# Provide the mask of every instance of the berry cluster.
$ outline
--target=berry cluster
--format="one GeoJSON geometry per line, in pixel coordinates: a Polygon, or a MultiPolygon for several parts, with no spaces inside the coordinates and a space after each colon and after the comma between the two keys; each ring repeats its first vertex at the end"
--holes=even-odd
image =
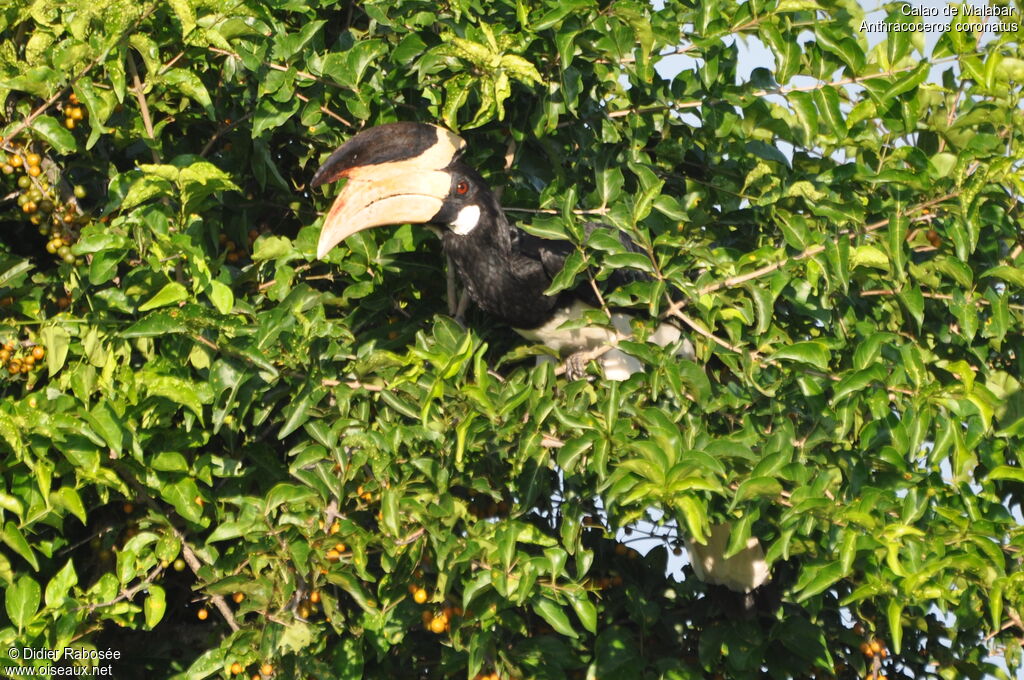
{"type": "Polygon", "coordinates": [[[451,620],[456,616],[462,616],[462,608],[447,606],[438,611],[424,610],[421,615],[421,619],[425,629],[435,634],[439,635],[450,631],[451,627],[451,620]]]}
{"type": "Polygon", "coordinates": [[[78,122],[83,120],[86,116],[86,111],[79,105],[80,103],[76,95],[71,93],[68,98],[68,102],[63,107],[63,111],[65,115],[65,125],[70,131],[76,128],[78,122]]]}
{"type": "MultiPolygon", "coordinates": [[[[70,246],[77,240],[79,228],[88,220],[81,215],[74,204],[61,201],[56,190],[42,174],[42,155],[15,146],[5,159],[0,169],[5,175],[19,174],[16,181],[19,192],[16,203],[32,224],[37,226],[40,234],[47,238],[46,250],[69,264],[81,264],[81,258],[77,258],[70,252],[70,246]]],[[[82,199],[87,195],[83,186],[73,186],[73,192],[75,199],[82,199]]]]}
{"type": "Polygon", "coordinates": [[[244,244],[238,244],[229,238],[227,234],[223,233],[219,234],[219,243],[224,249],[226,253],[225,258],[228,263],[236,264],[248,258],[253,245],[257,238],[261,235],[269,232],[269,227],[264,225],[259,229],[254,228],[249,230],[244,244]]]}
{"type": "Polygon", "coordinates": [[[11,376],[28,373],[33,370],[38,369],[41,365],[41,361],[45,356],[45,349],[39,345],[28,347],[19,347],[15,342],[7,340],[0,351],[0,367],[4,367],[11,376]]]}

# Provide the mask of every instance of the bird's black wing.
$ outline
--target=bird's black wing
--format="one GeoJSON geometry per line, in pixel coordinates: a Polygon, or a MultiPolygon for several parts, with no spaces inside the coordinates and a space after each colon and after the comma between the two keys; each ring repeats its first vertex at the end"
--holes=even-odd
{"type": "MultiPolygon", "coordinates": [[[[525,279],[533,280],[542,275],[546,280],[545,289],[557,274],[561,272],[568,257],[576,248],[569,241],[544,239],[525,232],[513,226],[509,226],[512,257],[511,265],[513,272],[525,279]]],[[[652,280],[649,275],[639,270],[628,268],[615,269],[606,279],[597,283],[602,292],[615,289],[633,282],[652,280]]],[[[595,230],[603,229],[617,235],[624,248],[630,252],[644,254],[643,250],[624,232],[604,223],[590,222],[584,224],[585,235],[589,237],[595,230]]],[[[588,280],[584,282],[571,291],[573,295],[594,306],[598,306],[599,302],[588,280]]]]}

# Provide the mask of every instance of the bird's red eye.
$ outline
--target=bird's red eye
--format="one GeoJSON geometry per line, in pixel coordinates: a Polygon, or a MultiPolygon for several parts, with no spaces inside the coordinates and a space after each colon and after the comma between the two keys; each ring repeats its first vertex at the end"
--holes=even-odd
{"type": "Polygon", "coordinates": [[[465,181],[460,181],[456,186],[456,194],[463,195],[467,193],[469,189],[469,184],[465,181]]]}

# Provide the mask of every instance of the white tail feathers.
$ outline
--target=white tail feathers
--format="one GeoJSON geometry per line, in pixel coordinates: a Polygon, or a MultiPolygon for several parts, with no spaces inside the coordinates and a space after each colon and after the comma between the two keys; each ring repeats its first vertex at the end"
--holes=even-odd
{"type": "Polygon", "coordinates": [[[770,573],[759,539],[753,537],[749,538],[745,548],[729,558],[723,557],[728,546],[732,525],[727,522],[712,527],[706,544],[697,543],[688,538],[685,542],[693,568],[698,578],[708,583],[724,586],[738,592],[749,592],[769,581],[770,573]]]}

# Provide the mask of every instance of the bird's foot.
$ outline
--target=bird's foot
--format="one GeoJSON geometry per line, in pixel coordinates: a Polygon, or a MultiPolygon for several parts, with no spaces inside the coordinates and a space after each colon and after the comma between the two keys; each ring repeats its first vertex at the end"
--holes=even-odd
{"type": "Polygon", "coordinates": [[[573,381],[580,379],[585,376],[587,365],[590,359],[588,351],[580,351],[570,355],[564,360],[565,375],[568,380],[573,381]]]}

